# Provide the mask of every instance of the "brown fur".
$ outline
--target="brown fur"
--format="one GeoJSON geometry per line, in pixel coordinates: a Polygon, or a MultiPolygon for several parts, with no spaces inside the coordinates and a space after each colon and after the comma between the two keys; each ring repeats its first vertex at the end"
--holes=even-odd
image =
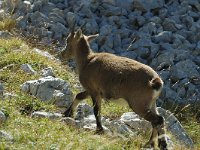
{"type": "MultiPolygon", "coordinates": [[[[154,128],[151,139],[149,140],[150,144],[154,145],[154,137],[158,130],[156,128],[162,121],[156,110],[155,104],[163,85],[163,82],[157,73],[150,67],[146,65],[131,59],[114,55],[107,53],[95,53],[91,50],[89,46],[89,41],[93,38],[88,36],[83,35],[81,31],[70,34],[67,40],[67,44],[69,48],[66,48],[62,53],[68,53],[75,58],[77,65],[80,83],[82,84],[86,91],[86,92],[80,95],[88,96],[87,94],[91,96],[95,107],[94,111],[97,122],[97,129],[102,130],[101,122],[100,117],[101,98],[108,99],[117,99],[121,98],[125,99],[130,107],[138,114],[142,117],[151,122],[154,128]],[[158,96],[155,96],[155,92],[157,92],[158,96]]],[[[79,99],[75,98],[74,103],[65,113],[65,115],[74,109],[78,103],[79,99]]],[[[63,58],[63,54],[60,57],[64,60],[70,56],[63,58]]],[[[164,138],[164,143],[166,143],[165,140],[164,138]]]]}

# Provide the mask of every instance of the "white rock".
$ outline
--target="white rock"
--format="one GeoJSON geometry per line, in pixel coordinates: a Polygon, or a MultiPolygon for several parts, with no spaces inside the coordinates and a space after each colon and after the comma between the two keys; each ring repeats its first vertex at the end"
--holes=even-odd
{"type": "Polygon", "coordinates": [[[4,92],[3,97],[5,99],[12,99],[17,97],[19,96],[14,93],[4,92]]]}
{"type": "Polygon", "coordinates": [[[0,140],[3,139],[7,141],[9,141],[13,142],[14,140],[13,136],[6,132],[1,130],[0,133],[0,140]]]}
{"type": "Polygon", "coordinates": [[[60,119],[62,116],[62,114],[58,113],[46,112],[36,111],[32,113],[31,116],[31,117],[36,118],[43,118],[56,119],[60,119]]]}
{"type": "MultiPolygon", "coordinates": [[[[96,130],[96,123],[92,123],[90,124],[86,124],[82,127],[85,129],[92,130],[96,130]]],[[[105,133],[111,133],[111,132],[106,126],[102,125],[103,128],[105,133]]]]}
{"type": "Polygon", "coordinates": [[[52,67],[47,67],[49,68],[46,68],[42,70],[41,71],[41,76],[44,77],[50,76],[55,77],[52,67]]]}
{"type": "Polygon", "coordinates": [[[128,112],[126,113],[125,113],[121,116],[120,121],[124,122],[126,124],[132,128],[133,129],[139,129],[148,130],[152,128],[151,124],[147,121],[143,119],[140,118],[136,113],[132,112],[128,112]]]}
{"type": "Polygon", "coordinates": [[[23,64],[19,67],[25,72],[31,74],[36,74],[37,72],[28,64],[23,64]]]}
{"type": "Polygon", "coordinates": [[[1,110],[0,113],[0,123],[1,123],[5,122],[7,118],[3,112],[1,110]]]}
{"type": "Polygon", "coordinates": [[[56,105],[60,107],[64,107],[68,106],[72,99],[72,92],[71,92],[69,84],[65,81],[61,79],[52,77],[53,76],[49,76],[47,77],[41,78],[38,80],[34,80],[28,81],[22,84],[21,86],[21,90],[34,96],[35,96],[43,101],[48,101],[52,100],[56,105]]]}
{"type": "Polygon", "coordinates": [[[74,119],[70,117],[65,117],[67,118],[62,118],[61,121],[66,123],[66,124],[74,127],[81,128],[83,127],[83,123],[81,121],[77,120],[74,119]]]}
{"type": "Polygon", "coordinates": [[[49,53],[36,48],[34,48],[33,51],[41,55],[42,56],[44,56],[50,59],[54,59],[54,57],[50,54],[49,53]]]}

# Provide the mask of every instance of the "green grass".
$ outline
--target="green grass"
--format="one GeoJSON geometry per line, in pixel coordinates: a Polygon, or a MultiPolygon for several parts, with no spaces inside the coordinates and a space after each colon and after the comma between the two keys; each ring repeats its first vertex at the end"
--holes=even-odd
{"type": "MultiPolygon", "coordinates": [[[[29,64],[37,71],[50,66],[53,68],[57,77],[64,79],[73,85],[76,81],[75,80],[74,73],[70,71],[63,66],[54,61],[41,56],[33,51],[24,41],[18,38],[14,38],[8,40],[0,39],[0,81],[4,83],[5,90],[12,93],[16,93],[18,97],[7,100],[0,100],[0,110],[2,110],[9,116],[7,122],[3,124],[0,124],[0,130],[8,131],[14,138],[14,142],[10,142],[1,140],[0,145],[0,149],[20,150],[39,149],[43,150],[72,149],[90,150],[96,149],[103,150],[140,149],[140,145],[145,143],[148,139],[150,135],[150,132],[139,132],[137,138],[129,138],[123,139],[118,137],[107,135],[97,135],[90,131],[86,131],[82,129],[77,129],[74,127],[69,126],[58,120],[53,121],[46,119],[41,119],[31,118],[30,114],[34,111],[38,110],[45,111],[57,112],[59,109],[54,106],[53,104],[45,103],[20,91],[20,85],[26,81],[31,80],[38,79],[40,75],[29,75],[20,70],[20,65],[25,63],[29,64]]],[[[111,103],[103,103],[102,110],[102,115],[111,118],[118,118],[123,113],[131,110],[125,107],[121,107],[111,103]]],[[[183,122],[183,125],[191,136],[195,143],[195,147],[200,148],[200,125],[193,119],[189,122],[183,122]]],[[[73,93],[77,93],[79,91],[72,87],[73,93]]],[[[91,105],[91,99],[86,101],[91,105]]],[[[177,145],[177,149],[184,149],[177,145]]]]}
{"type": "Polygon", "coordinates": [[[16,20],[12,18],[8,17],[7,19],[7,17],[2,20],[0,20],[0,32],[2,30],[6,30],[11,31],[11,29],[13,29],[16,25],[16,20]]]}
{"type": "Polygon", "coordinates": [[[16,103],[13,98],[9,103],[5,101],[1,101],[1,106],[4,106],[4,111],[6,108],[6,112],[9,113],[9,120],[5,124],[1,125],[1,130],[9,131],[14,137],[14,143],[10,143],[3,141],[0,145],[0,149],[6,149],[4,148],[13,149],[18,149],[22,150],[33,149],[84,149],[117,149],[133,147],[138,148],[140,147],[139,142],[142,138],[142,136],[138,134],[138,139],[134,139],[128,138],[124,140],[120,138],[113,137],[106,135],[97,135],[90,131],[85,131],[82,129],[77,129],[73,127],[68,126],[61,122],[56,120],[52,121],[47,119],[43,119],[31,118],[26,115],[22,115],[15,107],[16,103]]]}
{"type": "MultiPolygon", "coordinates": [[[[119,149],[123,148],[134,147],[139,148],[139,142],[143,137],[139,134],[137,140],[132,140],[131,138],[126,140],[122,140],[121,138],[113,137],[106,135],[97,135],[90,131],[86,131],[65,125],[65,124],[59,121],[53,121],[46,119],[36,119],[30,118],[30,114],[34,111],[38,110],[47,111],[57,112],[59,110],[54,105],[45,103],[39,100],[20,91],[20,85],[26,81],[31,80],[38,79],[40,75],[30,75],[23,72],[20,68],[20,64],[28,63],[37,71],[49,66],[53,67],[54,71],[57,76],[66,80],[72,84],[74,81],[74,74],[62,68],[66,68],[58,64],[54,61],[41,56],[30,49],[25,43],[25,42],[17,38],[13,38],[8,40],[0,39],[1,47],[3,50],[0,56],[0,81],[4,83],[5,90],[9,92],[15,93],[19,96],[10,100],[0,100],[0,109],[4,111],[9,118],[7,122],[0,125],[0,129],[6,131],[10,133],[14,136],[14,143],[7,142],[2,140],[0,144],[0,149],[25,149],[23,150],[32,149],[100,149],[119,149]]],[[[118,107],[112,104],[104,104],[104,106],[108,106],[102,111],[104,115],[115,117],[121,115],[125,111],[123,107],[118,107]]],[[[78,91],[72,88],[75,94],[78,91]]],[[[88,99],[89,103],[92,102],[88,99]]]]}

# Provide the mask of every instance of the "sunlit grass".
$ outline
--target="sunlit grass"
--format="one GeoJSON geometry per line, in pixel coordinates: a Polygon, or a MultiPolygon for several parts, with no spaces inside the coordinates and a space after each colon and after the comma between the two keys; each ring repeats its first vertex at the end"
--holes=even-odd
{"type": "Polygon", "coordinates": [[[81,149],[85,150],[90,149],[114,149],[119,150],[123,148],[126,149],[139,149],[141,140],[143,139],[145,134],[138,135],[137,139],[129,138],[123,139],[118,137],[114,137],[109,135],[97,135],[92,131],[85,131],[82,129],[78,129],[74,127],[69,126],[64,123],[57,120],[53,120],[32,118],[29,116],[21,114],[15,106],[18,100],[13,99],[10,101],[0,101],[0,105],[3,106],[3,110],[9,114],[9,120],[4,124],[0,125],[1,130],[6,131],[13,135],[14,139],[14,143],[5,142],[1,142],[1,149],[9,148],[10,149],[23,149],[21,150],[34,149],[81,149]]]}
{"type": "MultiPolygon", "coordinates": [[[[130,150],[134,149],[139,150],[142,144],[146,143],[150,135],[150,132],[139,132],[136,137],[120,138],[116,136],[104,135],[97,135],[92,131],[86,131],[83,129],[78,129],[72,126],[69,126],[58,120],[40,119],[30,117],[30,114],[34,111],[42,111],[57,112],[59,109],[51,103],[45,103],[34,97],[21,92],[20,85],[29,80],[34,80],[40,78],[39,71],[47,67],[52,67],[56,76],[67,81],[72,85],[77,82],[75,78],[74,73],[68,70],[63,66],[55,61],[42,56],[32,50],[32,48],[25,44],[26,42],[18,38],[7,39],[9,40],[0,39],[0,81],[3,82],[6,91],[17,94],[18,96],[11,99],[0,100],[0,109],[9,117],[6,123],[0,125],[0,130],[8,131],[14,138],[14,142],[9,142],[0,140],[0,149],[12,149],[17,150],[42,149],[55,150],[60,149],[85,150],[92,149],[113,150],[121,150],[123,149],[130,150]],[[39,73],[35,75],[31,75],[24,72],[20,69],[20,66],[25,63],[29,64],[39,73]]],[[[112,119],[116,119],[126,112],[131,111],[128,107],[124,107],[111,103],[103,102],[102,107],[102,115],[112,119]]],[[[183,125],[188,133],[193,139],[195,144],[195,148],[200,148],[200,125],[193,119],[187,118],[191,120],[187,122],[183,122],[183,125]]],[[[74,94],[80,91],[72,86],[72,90],[74,94]]],[[[180,149],[184,149],[178,144],[174,147],[179,150],[180,149]]],[[[92,105],[90,98],[84,102],[86,102],[92,105]]]]}
{"type": "Polygon", "coordinates": [[[12,49],[19,49],[20,47],[23,43],[23,41],[21,39],[17,38],[12,38],[8,40],[6,39],[0,38],[0,53],[2,54],[6,52],[8,52],[12,49]]]}
{"type": "Polygon", "coordinates": [[[16,25],[16,20],[12,18],[6,18],[2,20],[0,20],[0,32],[2,30],[6,30],[11,31],[11,29],[13,29],[16,25]]]}

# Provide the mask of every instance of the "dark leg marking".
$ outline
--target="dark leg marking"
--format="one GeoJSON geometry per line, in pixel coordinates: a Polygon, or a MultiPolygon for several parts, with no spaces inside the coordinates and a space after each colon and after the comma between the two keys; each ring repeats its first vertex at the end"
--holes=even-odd
{"type": "Polygon", "coordinates": [[[67,117],[72,117],[73,116],[73,112],[75,108],[76,108],[80,101],[81,101],[87,98],[89,95],[87,91],[82,92],[78,93],[72,103],[66,110],[64,113],[64,116],[67,117]]]}
{"type": "MultiPolygon", "coordinates": [[[[167,150],[167,143],[165,137],[164,121],[164,118],[161,116],[150,110],[148,110],[145,116],[143,117],[150,122],[151,122],[153,129],[152,134],[150,140],[150,141],[155,139],[155,135],[156,137],[157,135],[154,134],[156,131],[158,135],[158,141],[158,145],[161,150],[167,150]]],[[[154,146],[156,145],[151,145],[154,146]]]]}
{"type": "Polygon", "coordinates": [[[96,130],[97,133],[102,133],[103,131],[103,129],[101,121],[101,98],[99,96],[93,97],[92,95],[92,99],[94,108],[94,113],[96,120],[97,129],[96,130]]]}

